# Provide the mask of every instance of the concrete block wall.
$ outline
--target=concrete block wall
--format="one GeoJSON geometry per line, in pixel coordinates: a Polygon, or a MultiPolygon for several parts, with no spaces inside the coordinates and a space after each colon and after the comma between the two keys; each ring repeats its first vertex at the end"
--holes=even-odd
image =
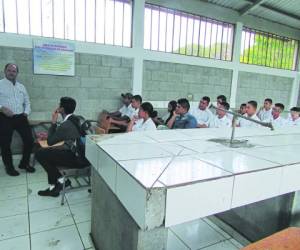
{"type": "Polygon", "coordinates": [[[244,72],[239,72],[236,105],[238,108],[241,103],[251,100],[256,100],[261,107],[265,98],[271,98],[274,103],[279,102],[283,103],[289,109],[290,96],[292,89],[293,79],[291,78],[275,76],[254,73],[244,72]]]}
{"type": "MultiPolygon", "coordinates": [[[[84,116],[88,118],[95,118],[101,109],[114,110],[120,106],[120,93],[132,91],[132,74],[133,60],[119,57],[89,54],[82,54],[76,53],[75,72],[75,76],[67,76],[37,75],[33,74],[32,49],[28,49],[8,47],[0,47],[0,69],[4,68],[5,64],[9,62],[16,63],[19,67],[18,81],[25,85],[30,96],[32,112],[31,119],[49,119],[52,111],[57,107],[60,97],[65,96],[71,96],[77,100],[77,106],[76,113],[84,116]]],[[[2,70],[1,70],[1,79],[4,75],[2,70]]]]}
{"type": "Polygon", "coordinates": [[[176,100],[180,98],[185,97],[189,94],[193,94],[193,101],[199,101],[203,95],[210,96],[214,101],[217,95],[223,94],[230,98],[230,94],[232,74],[232,70],[214,68],[172,63],[148,61],[144,61],[143,78],[143,85],[142,92],[144,100],[159,101],[168,101],[174,99],[176,100]]]}

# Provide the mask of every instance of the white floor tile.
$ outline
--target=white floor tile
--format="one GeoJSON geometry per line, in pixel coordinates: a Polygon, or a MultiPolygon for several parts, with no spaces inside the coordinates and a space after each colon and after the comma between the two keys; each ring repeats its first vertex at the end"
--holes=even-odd
{"type": "Polygon", "coordinates": [[[80,239],[79,235],[75,226],[73,225],[74,226],[70,226],[57,229],[38,233],[32,235],[31,238],[31,242],[32,246],[31,250],[83,250],[84,248],[80,239]]]}
{"type": "Polygon", "coordinates": [[[91,193],[89,193],[87,189],[82,189],[84,190],[75,190],[71,192],[66,194],[67,200],[70,205],[81,203],[87,202],[91,202],[91,193]]]}
{"type": "Polygon", "coordinates": [[[79,223],[89,221],[91,220],[91,203],[89,202],[84,202],[86,203],[82,203],[74,205],[70,205],[70,209],[76,223],[79,223]]]}
{"type": "Polygon", "coordinates": [[[33,195],[31,195],[28,197],[29,209],[30,212],[38,211],[47,209],[56,208],[60,208],[61,206],[61,196],[57,197],[46,197],[40,196],[37,194],[33,195]]]}
{"type": "Polygon", "coordinates": [[[35,212],[30,213],[30,219],[31,233],[34,233],[48,230],[57,228],[74,224],[74,222],[69,209],[68,206],[63,206],[59,208],[54,208],[52,209],[35,212]]]}
{"type": "Polygon", "coordinates": [[[47,175],[46,172],[41,172],[37,173],[29,174],[27,175],[28,183],[36,183],[43,182],[48,183],[47,175]]]}
{"type": "Polygon", "coordinates": [[[19,249],[26,250],[30,250],[30,244],[29,235],[25,236],[22,236],[6,240],[0,241],[0,249],[7,250],[21,250],[19,249]]]}
{"type": "Polygon", "coordinates": [[[22,174],[18,176],[15,177],[9,176],[5,174],[6,175],[0,176],[0,187],[5,187],[21,185],[23,184],[23,185],[27,183],[26,176],[26,174],[22,174]]]}
{"type": "Polygon", "coordinates": [[[93,247],[93,244],[89,234],[90,234],[91,230],[91,222],[89,221],[87,222],[85,222],[77,224],[78,229],[85,248],[89,248],[93,247]]]}
{"type": "Polygon", "coordinates": [[[231,237],[231,236],[215,224],[213,222],[206,218],[201,219],[208,224],[210,226],[216,231],[222,235],[225,239],[230,239],[231,237]]]}
{"type": "Polygon", "coordinates": [[[225,241],[215,244],[208,247],[202,248],[200,249],[207,250],[238,250],[239,248],[232,244],[230,240],[225,241]]]}
{"type": "Polygon", "coordinates": [[[27,196],[27,185],[16,185],[18,186],[3,187],[1,188],[0,197],[0,201],[10,199],[25,197],[27,196]]]}
{"type": "Polygon", "coordinates": [[[171,229],[187,246],[193,250],[202,248],[213,244],[222,241],[226,239],[213,229],[206,223],[202,220],[196,220],[191,222],[190,222],[171,227],[171,229]]]}
{"type": "Polygon", "coordinates": [[[26,235],[29,233],[28,217],[27,213],[26,215],[18,215],[9,217],[1,218],[0,219],[0,241],[2,240],[11,238],[19,236],[26,235]]]}
{"type": "Polygon", "coordinates": [[[189,248],[185,245],[184,244],[171,230],[168,230],[167,246],[167,250],[189,250],[189,248]]]}
{"type": "Polygon", "coordinates": [[[21,198],[5,200],[4,200],[0,202],[0,218],[2,217],[6,217],[20,214],[24,214],[28,212],[27,198],[25,197],[23,197],[21,198]]]}

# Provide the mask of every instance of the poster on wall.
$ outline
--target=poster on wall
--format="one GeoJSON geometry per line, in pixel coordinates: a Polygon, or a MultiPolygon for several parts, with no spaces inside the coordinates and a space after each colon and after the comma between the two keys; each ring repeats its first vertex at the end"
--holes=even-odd
{"type": "Polygon", "coordinates": [[[53,41],[45,39],[34,40],[33,47],[33,54],[34,74],[40,74],[61,75],[74,76],[75,72],[74,67],[75,69],[75,47],[74,43],[70,42],[60,41],[53,41]]]}

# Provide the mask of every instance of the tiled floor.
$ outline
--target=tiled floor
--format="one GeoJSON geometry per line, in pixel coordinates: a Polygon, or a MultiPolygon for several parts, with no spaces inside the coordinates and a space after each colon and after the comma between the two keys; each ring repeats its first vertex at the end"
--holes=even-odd
{"type": "MultiPolygon", "coordinates": [[[[37,171],[33,174],[27,174],[23,171],[18,171],[22,174],[17,177],[6,176],[1,159],[0,160],[0,237],[0,249],[7,250],[75,250],[94,249],[89,236],[91,215],[90,196],[87,190],[81,190],[67,194],[67,200],[64,206],[60,206],[60,198],[41,197],[36,194],[38,190],[47,188],[46,174],[40,166],[36,166],[37,171]]],[[[15,156],[15,166],[18,166],[19,156],[15,156]]]]}
{"type": "MultiPolygon", "coordinates": [[[[3,165],[0,161],[0,249],[7,250],[80,250],[94,249],[89,235],[90,229],[91,211],[91,201],[90,194],[85,190],[81,190],[67,194],[67,200],[64,206],[60,206],[60,198],[43,197],[37,196],[37,191],[47,187],[46,175],[42,168],[38,165],[36,167],[36,173],[27,175],[24,171],[20,171],[21,175],[17,177],[10,177],[5,174],[3,165]]],[[[209,220],[207,219],[202,219],[172,227],[168,233],[168,250],[185,250],[189,249],[222,250],[237,250],[243,246],[209,220]]],[[[15,156],[15,166],[18,166],[19,156],[15,156]]]]}

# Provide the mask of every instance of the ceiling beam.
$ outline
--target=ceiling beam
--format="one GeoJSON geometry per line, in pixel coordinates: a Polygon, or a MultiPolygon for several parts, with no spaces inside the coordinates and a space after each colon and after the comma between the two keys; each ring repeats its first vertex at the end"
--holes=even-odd
{"type": "Polygon", "coordinates": [[[249,5],[243,8],[239,11],[239,14],[242,16],[247,14],[252,10],[253,10],[262,4],[265,0],[257,0],[253,2],[251,1],[246,1],[250,4],[249,5]]]}
{"type": "MultiPolygon", "coordinates": [[[[300,16],[290,13],[274,7],[270,5],[263,3],[262,2],[259,6],[259,7],[264,9],[269,10],[275,13],[288,17],[297,21],[300,21],[300,16]]],[[[254,2],[250,0],[243,0],[246,2],[250,4],[254,4],[254,2]]]]}

